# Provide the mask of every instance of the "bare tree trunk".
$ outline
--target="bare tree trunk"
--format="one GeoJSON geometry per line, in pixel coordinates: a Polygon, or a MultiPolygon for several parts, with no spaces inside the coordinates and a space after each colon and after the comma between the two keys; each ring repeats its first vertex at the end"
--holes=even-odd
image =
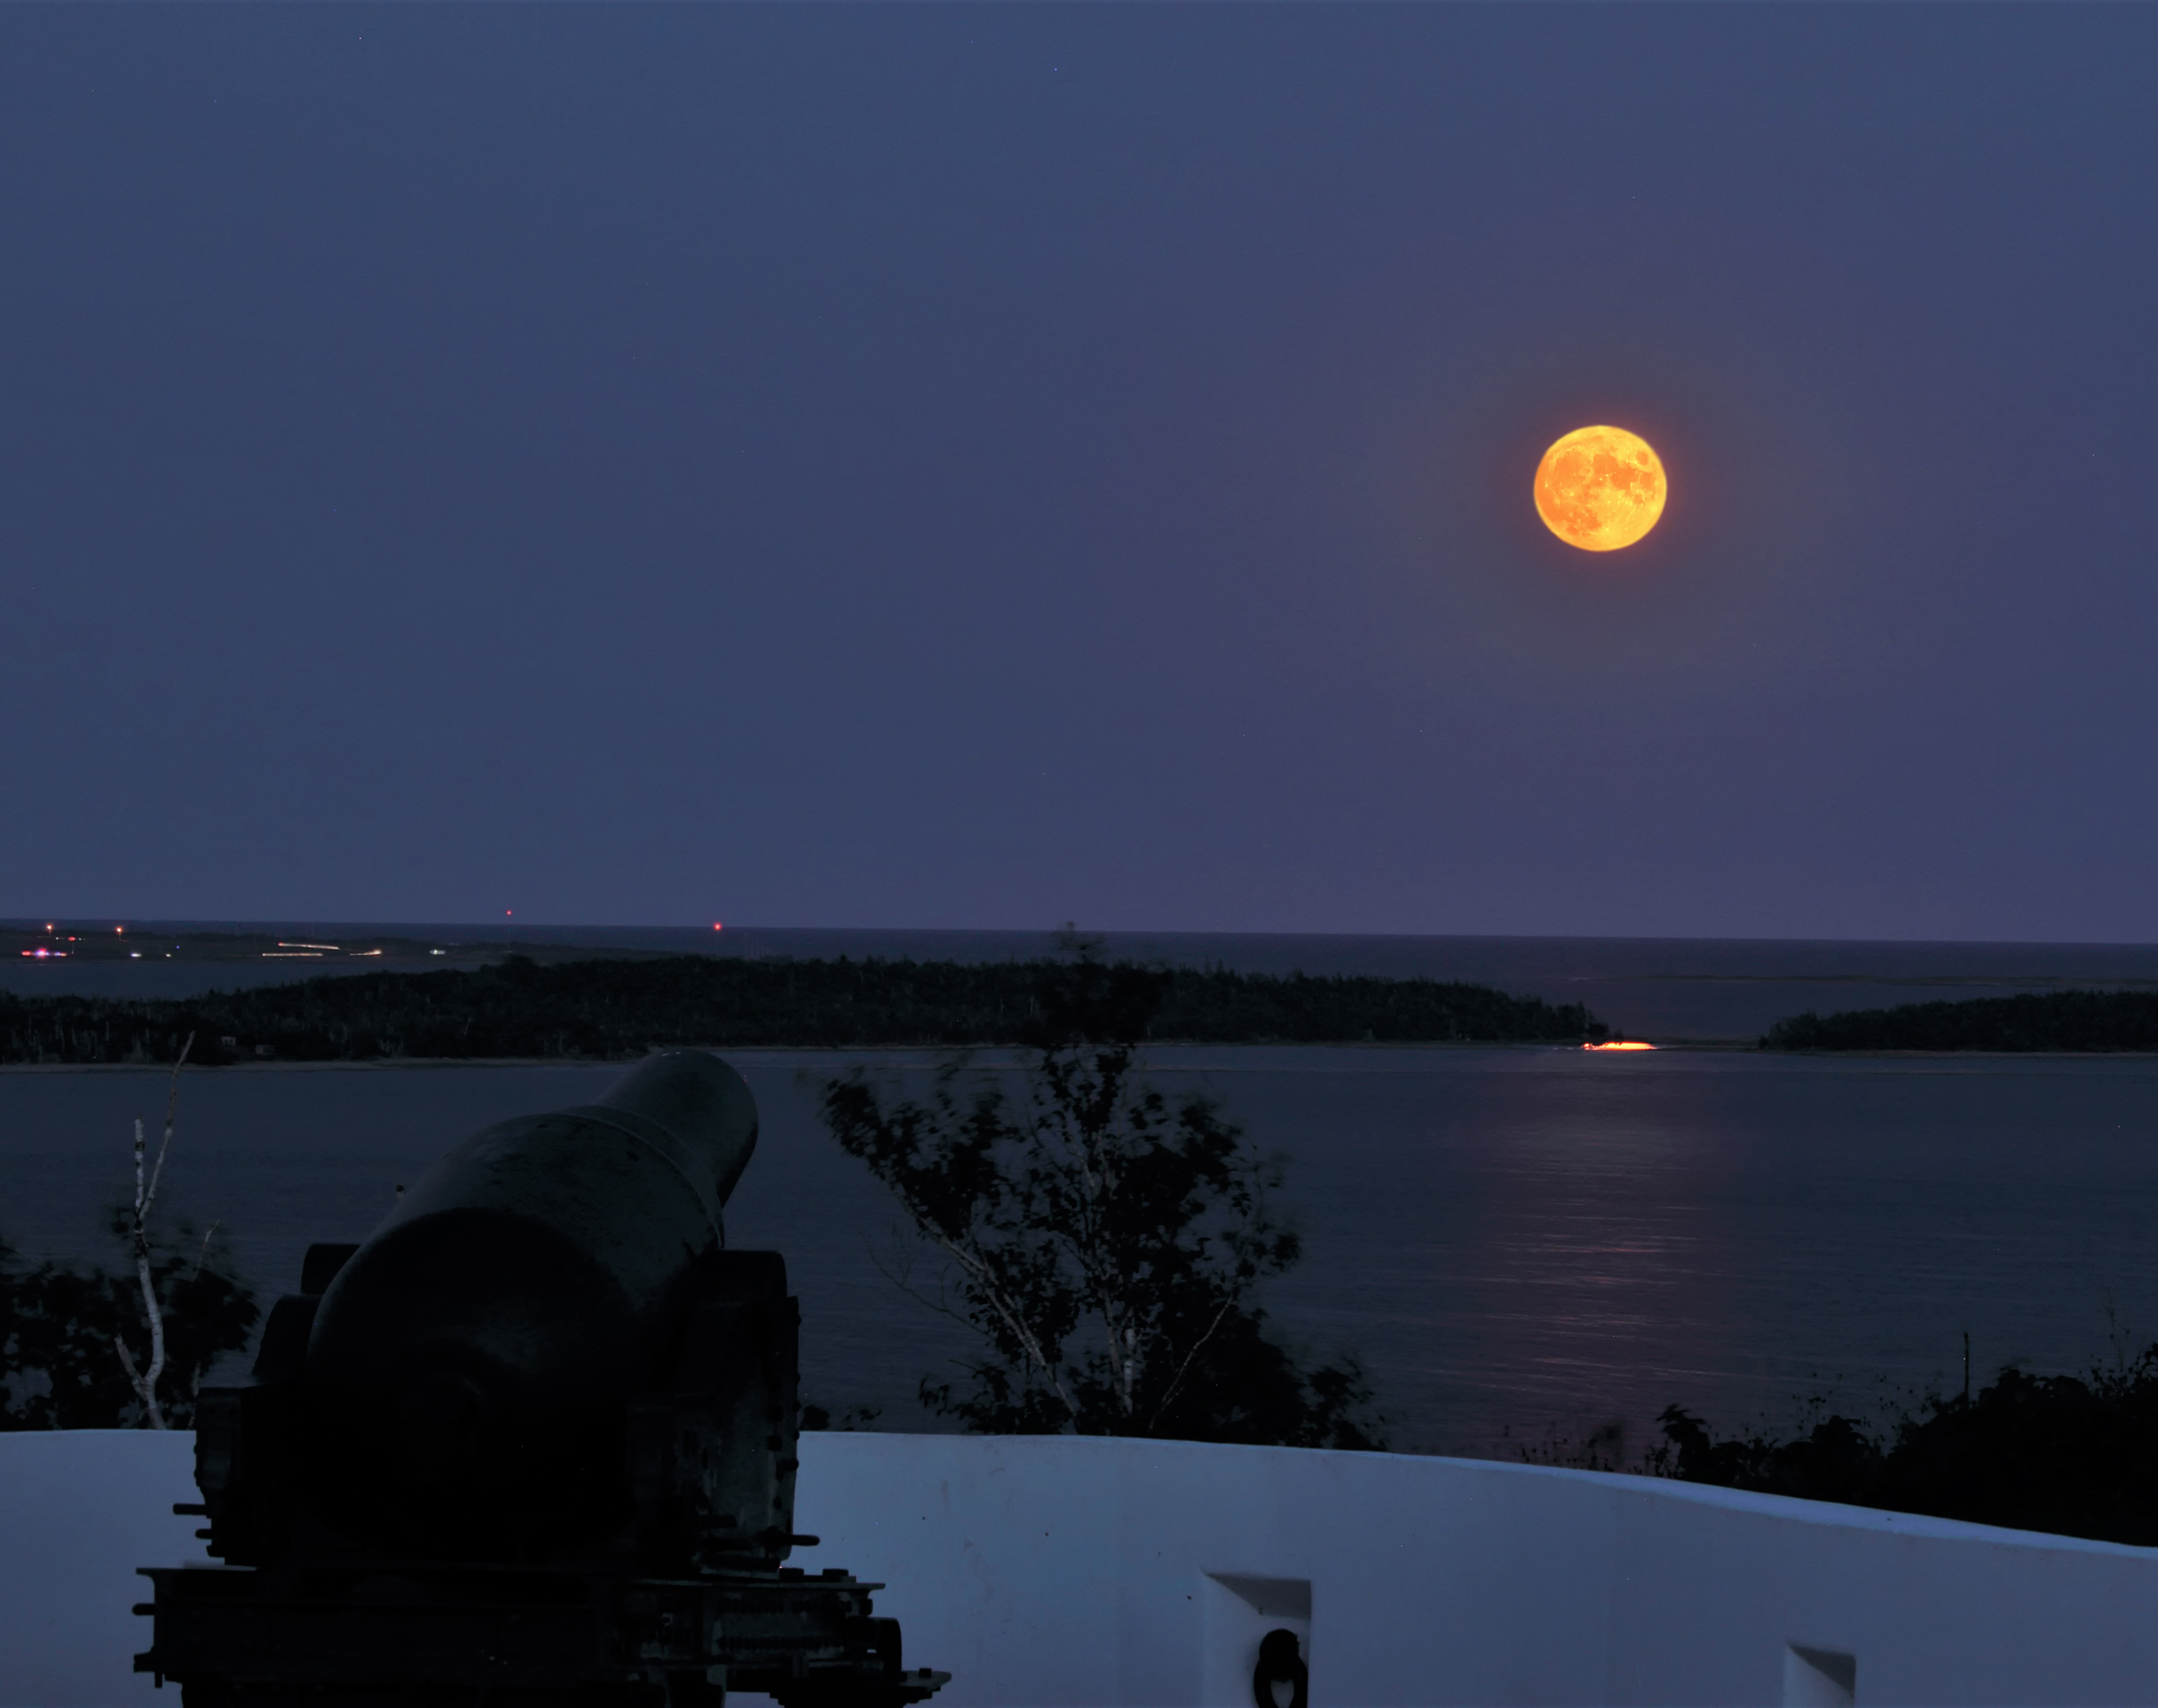
{"type": "Polygon", "coordinates": [[[935,1243],[974,1277],[984,1297],[1017,1341],[1030,1364],[1040,1369],[1069,1418],[1077,1419],[1077,1409],[1055,1366],[1050,1364],[1037,1334],[1021,1312],[996,1282],[994,1268],[974,1251],[942,1234],[932,1234],[935,1243]]]}
{"type": "Polygon", "coordinates": [[[174,1128],[179,1073],[191,1050],[194,1034],[190,1033],[172,1070],[164,1127],[158,1154],[146,1183],[144,1170],[146,1146],[143,1122],[135,1120],[133,1150],[136,1182],[131,1228],[132,1244],[150,1339],[150,1358],[147,1371],[139,1371],[123,1337],[115,1333],[114,1343],[124,1369],[144,1409],[145,1426],[161,1430],[167,1428],[156,1393],[166,1363],[162,1311],[156,1291],[147,1226],[174,1128]]]}

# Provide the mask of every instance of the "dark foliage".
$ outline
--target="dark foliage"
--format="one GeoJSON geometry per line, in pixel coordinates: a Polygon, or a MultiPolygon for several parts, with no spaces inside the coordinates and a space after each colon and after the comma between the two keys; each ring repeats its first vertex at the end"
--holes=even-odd
{"type": "MultiPolygon", "coordinates": [[[[141,1423],[142,1408],[120,1362],[114,1337],[125,1334],[140,1364],[146,1363],[143,1302],[134,1270],[88,1269],[49,1261],[27,1267],[0,1243],[0,1429],[130,1428],[141,1423]]],[[[221,1355],[245,1349],[260,1314],[251,1291],[224,1271],[227,1254],[219,1241],[200,1240],[182,1225],[169,1246],[154,1250],[151,1273],[165,1311],[166,1363],[157,1396],[168,1427],[184,1428],[192,1423],[195,1397],[204,1374],[221,1355]]]]}
{"type": "Polygon", "coordinates": [[[1809,1012],[1777,1023],[1760,1042],[1763,1049],[1789,1051],[2053,1052],[2158,1052],[2158,992],[2066,991],[1838,1012],[1824,1017],[1809,1012]]]}
{"type": "Polygon", "coordinates": [[[1674,1406],[1662,1416],[1665,1444],[1650,1455],[1650,1468],[1691,1481],[2146,1546],[2158,1544],[2158,1345],[2131,1362],[2081,1378],[2031,1376],[2010,1367],[1974,1398],[1933,1399],[1883,1432],[1833,1415],[1799,1438],[1779,1442],[1757,1435],[1717,1440],[1704,1421],[1674,1406]]]}
{"type": "Polygon", "coordinates": [[[798,1428],[804,1432],[851,1432],[869,1430],[882,1414],[882,1406],[872,1403],[851,1405],[835,1414],[828,1408],[817,1403],[806,1401],[800,1407],[798,1416],[798,1428]]]}
{"type": "Polygon", "coordinates": [[[1266,1194],[1280,1183],[1280,1166],[1255,1155],[1206,1098],[1171,1102],[1137,1077],[1133,1037],[1149,1014],[1149,987],[1128,971],[1089,964],[1056,969],[1042,1001],[1034,1064],[1019,1098],[954,1060],[940,1073],[928,1100],[890,1102],[859,1072],[823,1086],[823,1117],[844,1150],[868,1165],[950,1267],[937,1304],[979,1333],[985,1349],[962,1383],[923,1380],[923,1402],[981,1432],[1097,1434],[1346,1447],[1379,1446],[1362,1373],[1350,1360],[1308,1370],[1270,1335],[1253,1290],[1299,1259],[1298,1238],[1270,1212],[1266,1194]]]}
{"type": "MultiPolygon", "coordinates": [[[[516,957],[481,970],[339,976],[168,1001],[0,996],[0,1062],[68,1063],[169,1062],[192,1032],[195,1062],[525,1058],[622,1059],[661,1046],[995,1045],[1036,1043],[1067,1026],[1057,1005],[1076,1000],[1059,962],[965,964],[879,960],[756,960],[689,956],[659,959],[585,960],[544,966],[516,957]]],[[[1473,985],[1418,979],[1276,977],[1212,970],[1161,971],[1123,965],[1099,967],[1101,988],[1087,997],[1145,1016],[1143,1036],[1198,1041],[1578,1041],[1606,1033],[1580,1005],[1556,1006],[1473,985]]]]}

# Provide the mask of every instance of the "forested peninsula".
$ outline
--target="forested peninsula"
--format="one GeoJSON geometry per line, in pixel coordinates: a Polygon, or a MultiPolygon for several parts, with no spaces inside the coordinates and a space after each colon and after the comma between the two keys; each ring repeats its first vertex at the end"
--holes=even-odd
{"type": "Polygon", "coordinates": [[[1604,1038],[1610,1031],[1583,1007],[1510,996],[1484,986],[1425,979],[1254,974],[1216,969],[1097,967],[1083,974],[1060,961],[971,964],[875,959],[754,959],[693,956],[538,964],[520,956],[479,969],[348,974],[164,1001],[83,997],[0,997],[0,1062],[12,1064],[169,1063],[192,1034],[189,1061],[212,1066],[247,1062],[308,1063],[497,1059],[620,1060],[666,1045],[822,1047],[1011,1045],[1033,1044],[1071,1023],[1075,976],[1114,996],[1121,1030],[1140,1040],[1224,1043],[1572,1043],[1604,1038]]]}
{"type": "Polygon", "coordinates": [[[2073,990],[1954,1001],[1938,1001],[1820,1015],[1809,1012],[1779,1022],[1760,1042],[1764,1050],[1800,1052],[1905,1051],[1916,1052],[2063,1053],[2158,1052],[2158,992],[2073,990]]]}

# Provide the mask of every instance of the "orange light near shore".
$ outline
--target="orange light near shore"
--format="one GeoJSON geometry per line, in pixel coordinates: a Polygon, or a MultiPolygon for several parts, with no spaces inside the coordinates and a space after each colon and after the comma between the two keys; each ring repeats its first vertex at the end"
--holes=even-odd
{"type": "Polygon", "coordinates": [[[1653,1044],[1633,1041],[1611,1042],[1585,1044],[1582,1046],[1585,1051],[1601,1052],[1629,1052],[1652,1051],[1657,1048],[1653,1044]]]}

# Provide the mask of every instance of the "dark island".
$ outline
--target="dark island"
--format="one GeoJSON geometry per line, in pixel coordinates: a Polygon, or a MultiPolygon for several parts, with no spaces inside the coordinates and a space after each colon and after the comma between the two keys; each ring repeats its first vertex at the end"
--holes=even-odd
{"type": "Polygon", "coordinates": [[[2066,1053],[2158,1052],[2158,992],[2072,990],[1955,1001],[1937,1001],[1822,1015],[1808,1012],[1778,1022],[1761,1041],[1761,1049],[1798,1052],[1907,1051],[1911,1052],[2066,1053]]]}
{"type": "MultiPolygon", "coordinates": [[[[632,959],[585,958],[547,966],[520,955],[472,970],[350,974],[170,1001],[0,996],[0,1063],[103,1064],[171,1063],[192,1034],[190,1061],[202,1064],[501,1059],[619,1060],[667,1046],[817,1047],[1014,1045],[1035,1041],[1072,968],[1057,961],[971,964],[876,959],[788,960],[686,956],[632,959]]],[[[1138,1035],[1156,1042],[1577,1043],[1607,1037],[1609,1030],[1580,1005],[1556,1005],[1458,982],[1118,966],[1115,977],[1145,1015],[1138,1035]]]]}

